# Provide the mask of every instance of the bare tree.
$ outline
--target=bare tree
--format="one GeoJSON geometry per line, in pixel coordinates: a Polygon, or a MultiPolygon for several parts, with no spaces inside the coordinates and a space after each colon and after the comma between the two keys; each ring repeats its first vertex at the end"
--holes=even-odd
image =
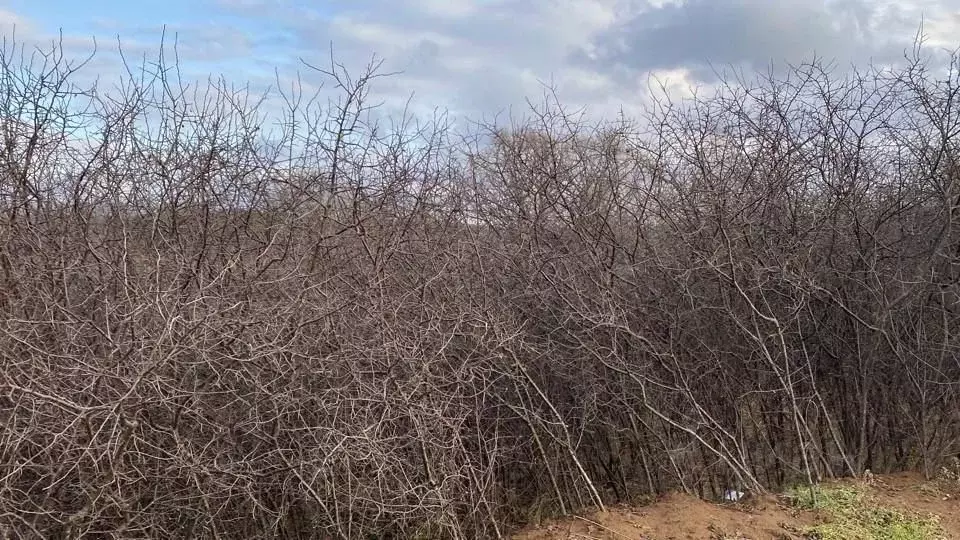
{"type": "Polygon", "coordinates": [[[960,273],[958,154],[960,71],[956,54],[946,76],[925,65],[918,47],[904,67],[838,75],[820,60],[797,66],[784,76],[731,74],[717,93],[684,102],[658,101],[638,120],[597,123],[564,108],[551,93],[521,120],[456,133],[444,117],[379,119],[369,86],[382,74],[375,60],[356,78],[337,62],[303,66],[322,75],[337,97],[307,93],[301,83],[264,96],[236,90],[221,79],[199,86],[184,81],[168,54],[134,67],[111,90],[74,84],[78,66],[55,45],[47,51],[7,45],[0,58],[0,531],[17,538],[500,538],[521,521],[676,489],[716,498],[731,486],[758,491],[862,472],[919,469],[928,474],[960,451],[960,273]],[[269,98],[282,104],[281,123],[272,128],[263,107],[269,98]]]}

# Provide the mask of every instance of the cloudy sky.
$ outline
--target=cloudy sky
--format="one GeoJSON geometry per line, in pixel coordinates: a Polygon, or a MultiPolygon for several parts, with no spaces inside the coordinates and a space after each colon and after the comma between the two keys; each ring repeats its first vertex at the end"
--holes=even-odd
{"type": "MultiPolygon", "coordinates": [[[[960,45],[960,0],[292,0],[8,0],[0,3],[0,30],[7,37],[43,42],[62,31],[66,47],[78,54],[89,51],[95,36],[99,47],[98,68],[108,73],[118,39],[128,53],[143,54],[158,49],[164,24],[169,38],[175,33],[184,69],[194,74],[223,74],[236,82],[251,81],[256,87],[275,81],[274,68],[285,78],[304,70],[299,58],[320,64],[328,61],[331,44],[338,60],[357,73],[374,54],[384,59],[383,71],[400,73],[379,81],[374,89],[386,103],[401,104],[411,95],[419,111],[436,107],[472,117],[489,116],[542,95],[545,83],[554,87],[564,103],[602,115],[613,114],[622,106],[629,112],[642,104],[652,75],[680,93],[690,84],[710,84],[714,66],[738,65],[764,69],[772,62],[800,62],[814,54],[837,61],[840,65],[896,62],[910,45],[922,21],[928,45],[953,49],[960,45]]],[[[305,81],[316,76],[305,71],[305,81]]]]}

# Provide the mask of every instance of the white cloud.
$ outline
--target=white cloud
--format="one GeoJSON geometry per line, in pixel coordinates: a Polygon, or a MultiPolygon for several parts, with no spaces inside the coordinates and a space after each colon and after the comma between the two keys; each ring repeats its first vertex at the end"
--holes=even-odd
{"type": "Polygon", "coordinates": [[[10,37],[16,35],[23,34],[30,35],[34,30],[32,25],[24,18],[8,10],[0,9],[0,32],[5,37],[10,37]]]}
{"type": "MultiPolygon", "coordinates": [[[[689,95],[692,85],[711,82],[712,66],[741,65],[764,69],[770,60],[799,61],[813,55],[837,59],[838,64],[897,61],[911,42],[922,18],[929,46],[960,46],[960,11],[953,0],[638,0],[329,0],[321,5],[302,0],[215,0],[228,19],[168,27],[168,45],[174,31],[179,35],[178,49],[191,74],[224,73],[240,83],[251,77],[260,87],[272,82],[274,65],[285,80],[303,72],[305,82],[317,86],[322,78],[299,63],[299,59],[326,66],[332,42],[336,59],[356,73],[364,67],[374,53],[385,60],[384,70],[403,73],[375,82],[376,98],[395,108],[403,107],[412,92],[418,113],[440,107],[475,117],[522,105],[526,97],[538,99],[547,83],[554,86],[560,98],[571,107],[587,106],[595,114],[614,115],[622,108],[634,111],[647,100],[650,76],[664,82],[673,96],[689,95]]],[[[160,25],[132,28],[105,17],[96,24],[110,37],[120,32],[127,52],[156,55],[160,25]]],[[[13,13],[0,11],[0,24],[31,26],[13,13]]],[[[99,41],[107,56],[115,42],[109,37],[99,41]]],[[[87,38],[74,37],[71,47],[82,49],[87,38]]]]}

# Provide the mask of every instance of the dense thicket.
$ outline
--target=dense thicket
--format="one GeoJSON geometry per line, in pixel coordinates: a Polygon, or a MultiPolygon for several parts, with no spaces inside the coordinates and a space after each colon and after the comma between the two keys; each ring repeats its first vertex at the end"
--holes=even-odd
{"type": "Polygon", "coordinates": [[[77,69],[54,48],[45,55],[8,47],[0,61],[0,529],[26,538],[479,538],[504,536],[509,526],[539,512],[564,512],[681,488],[710,498],[729,486],[756,491],[835,476],[918,468],[929,474],[960,449],[960,64],[926,66],[918,52],[902,67],[836,75],[816,61],[781,75],[731,80],[709,96],[680,103],[659,100],[636,122],[590,123],[549,100],[512,125],[482,126],[456,135],[439,120],[374,122],[368,92],[374,71],[353,80],[336,64],[325,75],[340,97],[329,104],[295,87],[281,94],[282,122],[273,128],[257,98],[219,83],[189,88],[162,63],[132,70],[109,90],[72,85],[77,69]]]}

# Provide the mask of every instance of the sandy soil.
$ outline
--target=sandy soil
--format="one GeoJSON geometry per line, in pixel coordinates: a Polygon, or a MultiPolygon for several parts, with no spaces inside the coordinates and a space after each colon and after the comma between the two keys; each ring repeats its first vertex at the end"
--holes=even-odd
{"type": "MultiPolygon", "coordinates": [[[[673,540],[700,539],[781,540],[800,539],[802,527],[816,523],[817,516],[807,512],[798,512],[772,496],[748,503],[735,505],[715,505],[683,494],[670,494],[650,505],[636,508],[614,507],[603,513],[594,513],[561,520],[550,521],[525,529],[515,536],[515,540],[601,539],[606,540],[673,540]]],[[[948,537],[960,540],[960,490],[953,490],[935,482],[925,482],[921,476],[912,473],[884,476],[875,476],[869,484],[860,483],[883,505],[915,512],[937,514],[948,537]]]]}

